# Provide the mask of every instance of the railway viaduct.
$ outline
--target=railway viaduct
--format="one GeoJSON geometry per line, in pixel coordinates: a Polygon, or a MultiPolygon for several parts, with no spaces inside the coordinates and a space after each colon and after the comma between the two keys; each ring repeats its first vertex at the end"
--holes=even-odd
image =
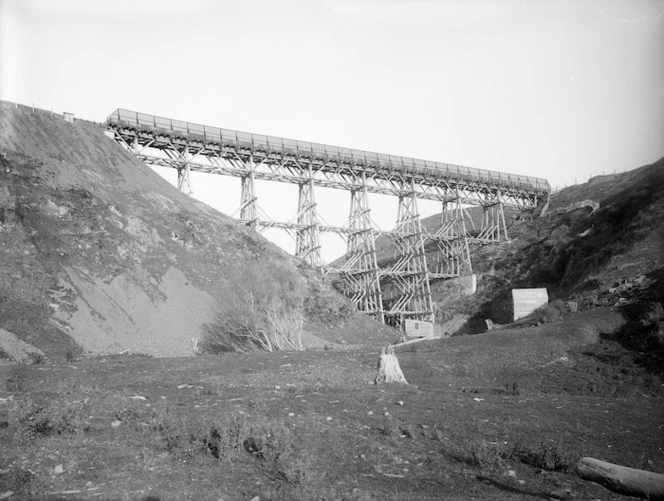
{"type": "Polygon", "coordinates": [[[432,321],[433,315],[430,281],[472,274],[470,244],[498,242],[508,238],[504,212],[506,206],[525,211],[533,210],[550,193],[550,184],[544,179],[486,170],[218,128],[119,109],[108,117],[106,125],[115,139],[146,164],[177,169],[178,189],[191,194],[190,173],[196,171],[241,178],[241,202],[238,220],[258,231],[268,228],[280,228],[290,233],[296,240],[295,256],[334,276],[337,285],[361,310],[380,321],[398,325],[405,319],[432,321]],[[297,214],[288,222],[274,221],[258,207],[254,186],[255,179],[299,185],[297,214]],[[350,195],[350,212],[345,226],[331,226],[324,223],[317,209],[315,191],[317,186],[346,190],[350,195]],[[388,231],[379,230],[371,220],[368,193],[392,195],[398,200],[398,214],[395,227],[388,231]],[[337,267],[324,266],[321,260],[319,238],[320,232],[335,232],[343,237],[348,247],[345,262],[337,267]],[[418,198],[441,202],[441,227],[434,233],[428,232],[421,226],[417,206],[418,198]],[[396,250],[394,262],[382,270],[377,262],[375,240],[381,233],[392,241],[396,250]],[[471,236],[467,230],[465,212],[466,206],[481,206],[484,215],[480,229],[471,236]],[[397,293],[384,299],[380,288],[389,282],[397,293]],[[425,253],[425,246],[436,251],[425,253]]]}

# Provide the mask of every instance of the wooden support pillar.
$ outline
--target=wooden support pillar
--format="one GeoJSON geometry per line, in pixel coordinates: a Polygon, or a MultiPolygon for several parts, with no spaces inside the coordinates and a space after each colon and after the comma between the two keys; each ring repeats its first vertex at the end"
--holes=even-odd
{"type": "Polygon", "coordinates": [[[255,193],[254,170],[253,156],[250,156],[246,163],[248,174],[241,177],[241,194],[240,219],[247,222],[246,224],[256,231],[258,231],[257,197],[255,193]]]}
{"type": "Polygon", "coordinates": [[[180,155],[181,165],[177,168],[178,178],[177,184],[179,191],[187,195],[191,195],[193,191],[191,188],[190,173],[190,166],[188,162],[189,156],[189,151],[188,146],[184,146],[186,147],[180,155]]]}
{"type": "Polygon", "coordinates": [[[299,185],[299,189],[297,223],[299,226],[296,232],[296,257],[305,260],[313,267],[320,267],[322,264],[320,253],[319,232],[319,224],[314,193],[314,187],[312,167],[309,165],[307,181],[299,185]]]}

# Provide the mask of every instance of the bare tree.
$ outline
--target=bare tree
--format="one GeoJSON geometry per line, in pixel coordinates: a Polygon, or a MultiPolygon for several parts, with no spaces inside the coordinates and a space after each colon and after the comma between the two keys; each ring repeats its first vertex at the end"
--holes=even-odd
{"type": "Polygon", "coordinates": [[[301,335],[304,321],[303,304],[305,287],[303,277],[281,264],[256,262],[252,267],[237,268],[229,272],[227,300],[222,306],[215,321],[206,327],[206,334],[202,344],[202,349],[209,352],[238,351],[243,352],[259,349],[268,351],[289,349],[303,350],[301,335]]]}
{"type": "Polygon", "coordinates": [[[301,339],[304,317],[301,307],[282,308],[280,309],[273,305],[262,312],[271,327],[275,347],[276,346],[280,351],[288,347],[298,351],[304,351],[301,339]]]}

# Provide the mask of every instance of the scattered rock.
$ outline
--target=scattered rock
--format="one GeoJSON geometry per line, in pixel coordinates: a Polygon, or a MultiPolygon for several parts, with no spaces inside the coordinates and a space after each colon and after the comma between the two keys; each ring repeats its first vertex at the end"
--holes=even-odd
{"type": "Polygon", "coordinates": [[[64,468],[62,464],[60,464],[55,467],[53,471],[55,475],[63,474],[64,472],[64,468]]]}
{"type": "Polygon", "coordinates": [[[115,428],[119,427],[121,425],[121,421],[119,420],[115,420],[111,422],[111,426],[115,428]]]}

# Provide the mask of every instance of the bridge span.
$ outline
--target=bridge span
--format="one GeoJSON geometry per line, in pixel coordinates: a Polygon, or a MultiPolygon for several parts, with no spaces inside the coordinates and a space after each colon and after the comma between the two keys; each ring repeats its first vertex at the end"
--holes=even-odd
{"type": "Polygon", "coordinates": [[[428,321],[434,316],[429,282],[434,279],[449,278],[473,273],[469,244],[497,242],[508,238],[503,207],[531,210],[550,193],[550,185],[545,179],[384,154],[213,127],[119,109],[108,117],[106,124],[116,140],[148,165],[174,168],[178,173],[178,189],[191,194],[191,172],[195,171],[241,178],[241,201],[238,220],[259,231],[268,228],[280,228],[289,232],[296,240],[296,255],[311,265],[336,274],[339,288],[352,299],[359,309],[379,320],[398,325],[406,318],[428,321]],[[254,180],[265,180],[299,185],[297,214],[289,221],[274,221],[259,208],[254,188],[254,180]],[[326,225],[317,211],[314,186],[340,189],[350,192],[350,209],[347,223],[342,227],[326,225]],[[380,231],[371,220],[368,193],[392,195],[398,198],[398,214],[394,230],[380,231]],[[319,236],[321,231],[334,232],[342,236],[347,244],[346,261],[337,268],[323,266],[320,254],[319,236]],[[441,227],[433,234],[421,227],[417,199],[440,201],[442,205],[441,227]],[[387,268],[381,269],[376,257],[375,238],[382,233],[395,243],[395,261],[387,268]],[[484,215],[480,229],[472,234],[466,228],[465,206],[482,206],[484,215]],[[383,298],[381,283],[390,282],[395,293],[389,298],[383,298]],[[424,246],[435,248],[435,258],[427,257],[424,246]]]}

